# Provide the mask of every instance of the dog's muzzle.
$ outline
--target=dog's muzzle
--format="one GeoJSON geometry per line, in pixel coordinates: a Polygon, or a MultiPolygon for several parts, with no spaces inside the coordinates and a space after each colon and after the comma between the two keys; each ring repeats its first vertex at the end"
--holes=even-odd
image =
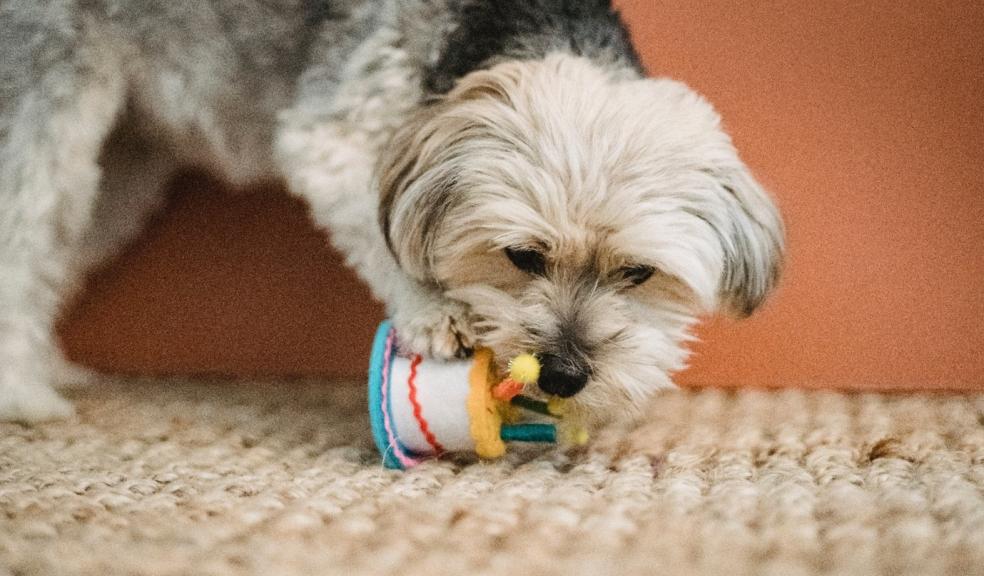
{"type": "Polygon", "coordinates": [[[539,388],[548,394],[566,398],[572,397],[585,387],[591,374],[589,368],[576,365],[569,360],[565,360],[558,356],[550,354],[540,354],[541,369],[538,384],[539,388]]]}

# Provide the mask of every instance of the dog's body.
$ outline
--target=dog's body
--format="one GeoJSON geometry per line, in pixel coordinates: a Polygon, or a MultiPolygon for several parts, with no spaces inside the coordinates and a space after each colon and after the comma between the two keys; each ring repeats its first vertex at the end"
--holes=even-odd
{"type": "Polygon", "coordinates": [[[458,356],[474,344],[490,346],[503,357],[529,349],[545,359],[546,392],[578,396],[585,413],[600,422],[634,406],[684,364],[686,332],[697,315],[722,305],[748,313],[777,279],[782,249],[781,224],[772,203],[741,165],[710,106],[677,82],[644,80],[624,28],[605,0],[218,0],[8,0],[0,5],[0,349],[0,419],[36,420],[66,415],[72,409],[49,387],[57,357],[50,332],[59,305],[87,270],[111,257],[139,232],[145,217],[161,205],[162,185],[178,165],[199,164],[238,184],[269,177],[284,178],[391,313],[407,348],[441,357],[458,356]]]}

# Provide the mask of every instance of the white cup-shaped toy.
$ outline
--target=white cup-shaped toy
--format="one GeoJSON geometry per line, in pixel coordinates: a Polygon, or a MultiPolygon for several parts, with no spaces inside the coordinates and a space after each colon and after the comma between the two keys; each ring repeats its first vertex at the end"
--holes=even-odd
{"type": "Polygon", "coordinates": [[[556,442],[556,429],[554,425],[541,423],[503,424],[503,417],[510,412],[507,404],[493,398],[492,387],[497,381],[491,351],[480,349],[469,359],[448,362],[424,359],[420,356],[406,356],[399,353],[397,334],[389,321],[384,321],[377,330],[372,349],[369,372],[369,408],[373,437],[387,467],[401,469],[412,467],[423,460],[449,452],[473,452],[484,458],[495,458],[505,454],[505,441],[556,442]]]}

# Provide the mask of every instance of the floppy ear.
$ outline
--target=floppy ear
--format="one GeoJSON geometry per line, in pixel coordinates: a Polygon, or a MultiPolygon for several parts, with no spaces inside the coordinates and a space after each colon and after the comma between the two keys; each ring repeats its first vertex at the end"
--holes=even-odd
{"type": "Polygon", "coordinates": [[[420,281],[433,282],[432,259],[435,243],[445,218],[461,198],[461,190],[456,189],[459,176],[476,154],[482,154],[482,143],[495,134],[494,110],[511,106],[509,95],[521,79],[523,67],[509,63],[468,75],[446,96],[429,104],[407,121],[394,135],[383,151],[376,172],[379,192],[378,219],[388,246],[403,269],[420,281]]]}
{"type": "Polygon", "coordinates": [[[776,206],[768,194],[740,162],[714,174],[721,186],[728,213],[727,223],[717,231],[723,248],[724,263],[720,286],[720,303],[722,310],[736,317],[747,317],[760,305],[775,286],[781,274],[784,258],[784,227],[776,206]]]}
{"type": "Polygon", "coordinates": [[[388,247],[402,268],[414,278],[425,282],[430,280],[428,252],[451,198],[453,180],[450,175],[433,171],[436,151],[432,142],[439,131],[440,103],[416,114],[397,131],[383,151],[376,171],[379,194],[378,219],[388,247]]]}

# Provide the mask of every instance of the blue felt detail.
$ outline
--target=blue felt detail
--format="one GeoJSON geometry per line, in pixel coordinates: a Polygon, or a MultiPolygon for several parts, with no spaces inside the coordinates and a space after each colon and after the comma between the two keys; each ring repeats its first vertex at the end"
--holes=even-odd
{"type": "Polygon", "coordinates": [[[502,425],[500,432],[500,436],[503,441],[533,442],[556,443],[556,427],[551,424],[540,424],[532,423],[528,424],[502,425]]]}
{"type": "MultiPolygon", "coordinates": [[[[386,347],[389,334],[392,327],[390,320],[386,320],[381,323],[376,332],[372,346],[368,377],[368,403],[370,420],[373,438],[377,448],[383,457],[384,466],[391,469],[403,469],[402,465],[390,449],[385,427],[382,405],[382,385],[384,371],[388,372],[392,366],[385,365],[386,347]]],[[[395,350],[391,355],[390,359],[395,358],[395,350]]]]}

